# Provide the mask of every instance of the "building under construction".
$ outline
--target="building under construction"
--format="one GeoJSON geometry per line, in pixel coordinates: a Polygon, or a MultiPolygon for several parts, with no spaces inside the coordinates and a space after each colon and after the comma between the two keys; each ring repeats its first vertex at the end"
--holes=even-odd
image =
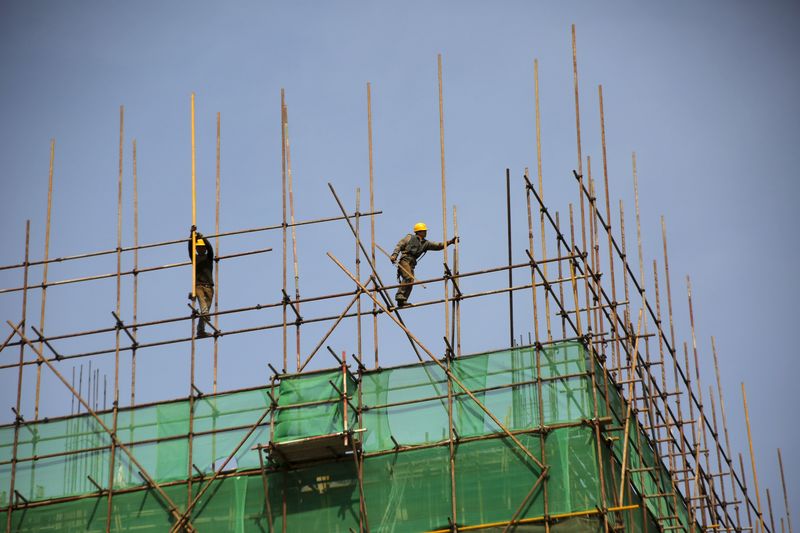
{"type": "MultiPolygon", "coordinates": [[[[623,209],[612,216],[607,172],[602,87],[598,87],[603,151],[603,174],[595,179],[581,149],[577,55],[572,30],[577,166],[563,169],[564,179],[574,180],[575,199],[561,214],[545,203],[541,171],[506,170],[508,259],[473,272],[459,269],[459,243],[446,247],[441,275],[413,283],[440,288],[441,296],[398,309],[393,306],[394,280],[382,279],[376,264],[375,220],[382,208],[373,204],[371,87],[366,92],[370,163],[368,211],[347,209],[333,184],[328,187],[339,212],[321,219],[295,220],[287,105],[281,97],[283,219],[267,227],[219,231],[219,164],[217,168],[217,224],[211,242],[246,233],[273,232],[282,236],[283,277],[273,281],[280,299],[238,308],[211,308],[214,389],[204,391],[195,380],[198,310],[143,323],[136,315],[137,279],[175,268],[192,271],[191,262],[139,266],[138,254],[143,248],[186,247],[186,239],[152,243],[123,246],[120,214],[116,248],[51,259],[47,251],[37,260],[27,246],[19,263],[0,268],[19,273],[20,284],[0,289],[1,294],[22,293],[21,319],[5,320],[0,365],[4,383],[16,384],[15,423],[0,426],[0,516],[7,532],[86,531],[384,532],[515,531],[577,532],[590,531],[793,531],[785,485],[780,499],[762,498],[751,447],[748,486],[744,459],[731,449],[718,373],[715,393],[703,393],[688,278],[687,289],[692,344],[677,346],[666,232],[662,230],[663,262],[643,263],[635,154],[632,160],[637,254],[627,242],[623,209]],[[117,279],[115,322],[107,328],[52,334],[43,330],[46,294],[61,285],[88,284],[101,279],[117,279]],[[330,256],[330,266],[353,287],[344,293],[303,295],[287,281],[297,272],[296,227],[326,223],[332,234],[354,243],[355,257],[330,256]],[[224,351],[225,339],[266,330],[282,332],[283,354],[263,361],[265,380],[260,387],[217,391],[218,354],[224,351]],[[190,388],[149,404],[135,402],[137,353],[168,344],[188,356],[190,388]],[[493,316],[491,328],[509,328],[508,345],[478,353],[461,343],[461,305],[481,306],[482,297],[508,297],[508,316],[493,316]],[[89,262],[104,255],[117,257],[117,272],[48,281],[46,266],[55,262],[89,262]],[[71,413],[45,418],[39,414],[41,374],[52,373],[72,395],[71,413]],[[424,307],[441,308],[446,329],[435,347],[417,336],[402,318],[424,307]],[[409,363],[385,368],[379,363],[378,321],[402,332],[409,363]],[[220,330],[220,315],[234,325],[237,316],[268,308],[283,313],[280,322],[220,330]],[[140,331],[167,323],[191,325],[191,336],[138,343],[140,331]],[[97,372],[84,371],[83,361],[114,358],[114,377],[103,405],[97,372]],[[100,350],[66,353],[61,342],[111,334],[116,344],[100,350]],[[496,274],[508,279],[482,292],[462,292],[462,280],[496,274]],[[301,353],[299,340],[303,327],[313,322],[327,327],[310,352],[301,353]],[[328,340],[337,327],[356,321],[359,327],[350,345],[331,347],[328,340]],[[514,302],[533,311],[527,340],[514,330],[514,302]],[[133,279],[133,314],[124,317],[120,307],[121,279],[133,279]],[[511,202],[525,199],[527,227],[512,227],[511,202]],[[35,405],[22,404],[24,375],[36,375],[35,405]],[[333,315],[310,315],[309,303],[331,301],[342,311],[333,315]],[[42,297],[41,324],[27,318],[27,301],[42,297]],[[524,261],[513,262],[515,244],[511,234],[527,236],[524,261]],[[120,382],[131,382],[131,399],[120,397],[120,382]],[[374,342],[374,353],[362,352],[362,334],[374,342]],[[29,268],[43,267],[43,280],[31,280],[29,268]],[[122,270],[122,255],[133,256],[134,269],[122,270]],[[127,358],[130,376],[119,370],[127,358]]],[[[441,56],[438,61],[443,242],[458,234],[457,212],[446,203],[441,56]]],[[[121,214],[124,139],[121,107],[118,208],[121,214]]],[[[216,276],[222,262],[271,250],[264,248],[216,257],[216,276]]],[[[133,154],[134,209],[138,209],[135,142],[133,154]]],[[[194,95],[191,112],[193,188],[194,193],[194,95]]],[[[538,66],[534,65],[539,153],[538,66]]]]}

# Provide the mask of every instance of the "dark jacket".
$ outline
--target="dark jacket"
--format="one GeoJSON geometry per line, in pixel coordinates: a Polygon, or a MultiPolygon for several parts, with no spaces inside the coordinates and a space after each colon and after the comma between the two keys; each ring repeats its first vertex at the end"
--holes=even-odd
{"type": "MultiPolygon", "coordinates": [[[[205,241],[206,245],[205,247],[207,251],[206,254],[196,253],[196,276],[195,283],[198,285],[214,286],[213,277],[214,251],[208,239],[204,238],[201,234],[196,233],[197,236],[205,241]]],[[[192,248],[191,237],[188,241],[188,253],[191,260],[192,248]]]]}
{"type": "Polygon", "coordinates": [[[430,250],[443,250],[444,244],[439,242],[431,241],[422,238],[415,234],[408,234],[400,240],[396,246],[392,254],[392,258],[397,258],[398,254],[403,253],[399,258],[411,262],[413,266],[423,254],[430,250]]]}

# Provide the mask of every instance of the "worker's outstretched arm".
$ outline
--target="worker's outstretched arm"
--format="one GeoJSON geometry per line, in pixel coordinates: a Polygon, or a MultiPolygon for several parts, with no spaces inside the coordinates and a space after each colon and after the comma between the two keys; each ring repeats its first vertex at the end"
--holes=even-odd
{"type": "MultiPolygon", "coordinates": [[[[432,250],[436,251],[444,249],[444,244],[440,242],[430,241],[425,241],[425,250],[432,250]]],[[[458,239],[458,237],[454,237],[447,242],[448,246],[454,244],[458,239]]]]}

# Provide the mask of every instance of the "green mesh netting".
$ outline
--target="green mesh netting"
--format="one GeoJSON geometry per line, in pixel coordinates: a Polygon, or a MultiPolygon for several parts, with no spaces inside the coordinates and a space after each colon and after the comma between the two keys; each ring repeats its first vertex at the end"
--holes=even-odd
{"type": "MultiPolygon", "coordinates": [[[[542,472],[455,381],[449,387],[446,372],[432,363],[366,372],[360,384],[339,369],[282,378],[272,391],[277,401],[271,437],[277,442],[341,432],[346,421],[340,391],[348,391],[347,426],[366,429],[360,436],[366,456],[363,463],[363,487],[369,531],[399,533],[448,529],[454,482],[457,523],[501,532],[542,472]],[[452,473],[448,440],[448,410],[451,397],[453,424],[459,440],[454,449],[452,473]],[[360,394],[364,409],[360,423],[355,416],[360,394]]],[[[460,358],[449,363],[452,373],[508,429],[519,432],[545,425],[552,428],[543,434],[516,433],[525,448],[549,466],[547,492],[550,516],[584,511],[584,515],[564,517],[551,524],[551,532],[601,531],[604,523],[594,510],[601,505],[638,505],[639,509],[609,513],[609,520],[635,532],[656,531],[658,522],[672,530],[688,529],[688,512],[681,496],[664,498],[646,496],[669,491],[670,477],[635,417],[631,418],[626,487],[622,502],[617,501],[622,459],[625,403],[600,366],[594,365],[597,387],[592,389],[585,352],[580,343],[561,343],[539,351],[521,348],[460,358]],[[593,418],[596,395],[599,416],[612,419],[599,444],[592,425],[581,422],[593,418]]],[[[30,502],[81,495],[81,499],[13,510],[12,531],[105,531],[107,496],[99,496],[89,476],[104,489],[112,476],[115,489],[126,491],[114,494],[111,531],[166,531],[172,520],[157,492],[145,488],[136,466],[118,449],[113,473],[109,473],[111,441],[93,418],[84,415],[20,426],[15,488],[30,502]]],[[[226,469],[237,474],[217,480],[192,511],[193,525],[200,531],[266,532],[271,531],[358,531],[361,515],[357,470],[352,456],[333,462],[270,471],[262,476],[254,446],[271,440],[268,416],[245,442],[226,469]]],[[[188,400],[120,411],[117,434],[158,483],[173,483],[163,488],[179,507],[185,508],[188,496],[185,480],[199,470],[207,477],[234,449],[271,405],[269,388],[196,398],[190,460],[188,400]]],[[[0,522],[8,505],[14,426],[0,427],[0,481],[0,522]]],[[[519,532],[544,531],[544,485],[540,485],[522,508],[519,532]]],[[[194,495],[203,483],[197,475],[192,482],[194,495]]],[[[101,413],[103,422],[112,425],[111,413],[101,413]]]]}

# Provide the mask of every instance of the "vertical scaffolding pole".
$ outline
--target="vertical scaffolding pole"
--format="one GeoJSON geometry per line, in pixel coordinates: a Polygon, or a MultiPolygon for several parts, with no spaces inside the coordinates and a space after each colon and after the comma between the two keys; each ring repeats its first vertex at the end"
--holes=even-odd
{"type": "MultiPolygon", "coordinates": [[[[191,200],[192,210],[192,226],[196,227],[196,168],[195,145],[195,93],[192,91],[190,104],[191,140],[191,190],[192,196],[191,200]]],[[[195,230],[193,229],[191,234],[192,248],[192,273],[191,298],[194,302],[196,295],[195,291],[196,279],[196,245],[195,230]]]]}
{"type": "MultiPolygon", "coordinates": [[[[456,356],[461,357],[461,320],[460,307],[461,299],[460,297],[455,300],[454,317],[456,336],[455,340],[456,348],[456,356]]],[[[457,278],[460,273],[460,249],[459,242],[457,239],[454,248],[454,273],[457,278]]],[[[454,204],[453,209],[453,216],[454,236],[458,237],[459,233],[458,229],[457,212],[457,208],[454,204]]]]}
{"type": "MultiPolygon", "coordinates": [[[[6,516],[6,533],[11,533],[12,529],[12,514],[16,490],[15,486],[16,476],[17,457],[20,425],[23,421],[21,413],[21,398],[22,392],[24,352],[25,343],[20,343],[17,388],[14,433],[14,438],[12,450],[12,455],[10,485],[8,496],[9,500],[6,516]]],[[[25,234],[25,248],[23,277],[22,316],[21,322],[19,327],[24,331],[26,323],[29,258],[30,228],[30,220],[27,220],[25,234]]]]}
{"type": "MultiPolygon", "coordinates": [[[[536,270],[533,263],[531,263],[531,290],[533,317],[534,338],[537,346],[540,344],[539,324],[537,303],[536,278],[536,270]]],[[[534,257],[535,253],[533,234],[533,221],[531,203],[531,193],[530,188],[525,186],[528,229],[528,240],[530,257],[534,257]]],[[[529,183],[528,169],[526,167],[524,177],[526,184],[529,183]]]]}
{"type": "MultiPolygon", "coordinates": [[[[719,369],[714,336],[711,336],[711,342],[717,387],[720,405],[720,411],[722,419],[725,437],[726,447],[732,455],[732,453],[726,419],[719,369]]],[[[734,469],[731,457],[727,458],[727,464],[730,474],[730,481],[733,499],[735,503],[736,523],[737,527],[741,529],[741,524],[740,507],[738,501],[738,490],[735,482],[734,469]]]]}
{"type": "MultiPolygon", "coordinates": [[[[360,283],[361,280],[360,275],[360,203],[360,188],[356,188],[355,219],[356,238],[355,247],[355,266],[356,276],[360,283]]],[[[361,294],[359,291],[357,302],[357,347],[358,361],[362,361],[362,319],[361,298],[361,294]]]]}
{"type": "MultiPolygon", "coordinates": [[[[566,322],[567,314],[561,314],[561,322],[562,338],[566,338],[566,322]]],[[[559,280],[563,279],[563,269],[562,260],[557,260],[557,272],[559,280]]],[[[561,233],[560,218],[560,213],[556,210],[555,217],[556,230],[559,234],[561,233]]],[[[558,283],[559,295],[560,302],[564,302],[564,283],[558,283]]],[[[561,239],[556,239],[557,254],[556,257],[561,257],[561,239]]],[[[579,309],[579,305],[575,301],[575,310],[579,309]]],[[[576,312],[576,320],[580,320],[579,314],[576,312]]]]}
{"type": "MultiPolygon", "coordinates": [[[[540,110],[539,97],[538,60],[534,59],[534,82],[535,104],[535,121],[537,156],[537,167],[538,189],[539,196],[544,202],[541,144],[540,110]]],[[[548,278],[548,269],[545,227],[544,220],[545,214],[540,208],[540,222],[541,238],[540,242],[542,250],[542,275],[546,284],[548,278]]],[[[549,295],[549,290],[544,290],[546,326],[547,328],[547,340],[552,342],[552,334],[549,295]]],[[[511,269],[509,269],[509,286],[512,286],[511,279],[511,269]]],[[[512,260],[509,256],[509,266],[512,260]]],[[[532,254],[536,253],[531,249],[532,254]]]]}
{"type": "Polygon", "coordinates": [[[614,258],[611,227],[611,219],[607,161],[607,157],[604,112],[603,95],[602,85],[598,85],[599,104],[601,135],[601,144],[606,212],[606,220],[607,222],[606,231],[608,238],[609,261],[612,299],[611,306],[612,315],[613,351],[616,369],[619,371],[621,364],[620,357],[617,311],[617,307],[616,284],[614,266],[614,258]]]}
{"type": "Polygon", "coordinates": [[[282,257],[283,261],[282,274],[282,292],[284,300],[282,306],[283,327],[282,328],[283,352],[283,371],[285,372],[288,367],[288,349],[287,326],[287,308],[288,302],[286,301],[287,277],[287,228],[286,187],[286,129],[285,124],[286,120],[285,97],[285,92],[282,87],[281,92],[281,150],[282,158],[281,162],[282,192],[282,257]]]}
{"type": "MultiPolygon", "coordinates": [[[[439,121],[440,139],[441,183],[442,199],[442,229],[444,249],[443,252],[443,259],[446,271],[448,267],[447,207],[446,198],[446,179],[445,162],[444,139],[443,91],[442,68],[442,56],[438,53],[437,58],[438,82],[439,121]]],[[[449,287],[447,281],[444,285],[445,338],[450,330],[449,323],[449,287]]]]}
{"type": "Polygon", "coordinates": [[[757,510],[758,524],[761,532],[764,530],[764,524],[760,498],[760,493],[753,448],[751,431],[748,407],[745,387],[743,381],[741,385],[745,419],[747,430],[748,440],[754,484],[756,495],[757,510]]]}
{"type": "MultiPolygon", "coordinates": [[[[220,200],[221,178],[220,151],[221,153],[221,114],[217,111],[216,132],[216,171],[215,188],[216,192],[215,219],[215,247],[217,258],[220,254],[220,242],[219,238],[220,228],[220,200]]],[[[219,331],[219,300],[220,296],[219,261],[215,261],[214,270],[214,278],[216,296],[214,300],[214,328],[215,332],[219,331]]],[[[218,345],[219,335],[214,335],[213,352],[213,393],[217,394],[218,378],[218,345]]]]}
{"type": "MultiPolygon", "coordinates": [[[[300,310],[299,267],[297,249],[297,241],[295,221],[294,196],[293,187],[293,178],[291,168],[291,160],[290,143],[288,121],[288,107],[284,104],[284,127],[285,133],[284,137],[285,143],[286,172],[289,202],[291,228],[293,263],[295,287],[295,296],[294,309],[299,314],[300,310]]],[[[299,315],[295,322],[296,336],[296,367],[299,372],[301,364],[300,357],[300,346],[301,338],[300,327],[301,323],[299,315]]]]}
{"type": "MultiPolygon", "coordinates": [[[[48,193],[46,217],[45,243],[43,265],[41,300],[40,323],[39,331],[44,337],[45,325],[46,297],[47,291],[48,267],[51,220],[53,179],[55,147],[55,139],[51,139],[50,152],[50,157],[48,181],[48,193]]],[[[40,389],[41,387],[41,365],[37,365],[36,386],[35,397],[34,420],[38,420],[39,416],[40,389]]],[[[39,344],[39,350],[43,349],[41,340],[39,344]]]]}
{"type": "MultiPolygon", "coordinates": [[[[196,346],[195,313],[192,312],[189,380],[190,384],[189,391],[189,420],[187,460],[187,504],[192,501],[193,457],[193,433],[195,386],[195,358],[196,346]]],[[[195,133],[195,93],[191,94],[191,147],[192,189],[192,226],[196,227],[196,156],[195,133]]],[[[195,288],[196,282],[196,238],[194,229],[191,236],[192,242],[192,300],[194,303],[196,296],[195,288]]]]}
{"type": "MultiPolygon", "coordinates": [[[[374,183],[373,160],[372,108],[371,107],[371,86],[369,82],[367,84],[367,105],[368,139],[369,180],[370,207],[371,249],[371,257],[372,265],[376,265],[376,254],[374,202],[374,183]]],[[[373,309],[372,313],[373,323],[373,340],[375,368],[379,367],[378,327],[377,304],[373,303],[373,309]]],[[[373,291],[378,290],[373,287],[373,291]]]]}
{"type": "Polygon", "coordinates": [[[576,29],[575,24],[571,24],[572,43],[573,77],[575,108],[576,131],[577,151],[578,174],[582,176],[582,161],[581,138],[579,102],[579,90],[578,75],[577,58],[576,35],[576,29]]]}
{"type": "MultiPolygon", "coordinates": [[[[121,274],[122,252],[122,209],[124,134],[124,106],[120,106],[119,155],[117,218],[117,242],[116,257],[117,261],[116,286],[116,316],[119,317],[121,312],[121,274]]],[[[119,393],[120,338],[121,326],[118,322],[115,332],[114,394],[112,421],[112,431],[116,436],[118,423],[119,393]]],[[[108,481],[107,512],[105,529],[107,533],[111,531],[112,509],[112,502],[114,490],[114,476],[116,453],[116,443],[113,439],[110,448],[110,455],[108,481]]]]}
{"type": "Polygon", "coordinates": [[[753,528],[753,522],[750,502],[749,502],[747,485],[745,469],[744,468],[743,457],[741,453],[738,454],[740,469],[742,476],[742,482],[743,494],[745,502],[745,508],[747,512],[748,522],[748,530],[752,532],[757,530],[757,528],[753,528]]]}
{"type": "Polygon", "coordinates": [[[131,395],[130,404],[132,408],[135,404],[136,366],[137,343],[136,343],[138,327],[136,325],[138,322],[138,250],[139,243],[138,236],[138,185],[137,162],[137,146],[135,138],[132,142],[132,152],[133,180],[134,244],[133,285],[133,299],[132,318],[134,326],[132,328],[133,344],[131,350],[131,395]]]}
{"type": "Polygon", "coordinates": [[[508,285],[509,289],[508,293],[509,301],[509,316],[510,342],[509,346],[513,347],[515,343],[514,336],[514,320],[513,297],[513,292],[511,289],[513,286],[513,270],[511,267],[513,263],[512,258],[512,241],[511,218],[510,183],[510,170],[506,168],[506,203],[507,225],[507,237],[508,271],[508,285]]]}
{"type": "Polygon", "coordinates": [[[784,471],[781,453],[781,449],[779,447],[777,450],[778,459],[780,470],[783,493],[784,497],[785,509],[786,517],[789,530],[789,533],[793,533],[791,519],[791,514],[789,504],[788,496],[786,487],[784,471]]]}

